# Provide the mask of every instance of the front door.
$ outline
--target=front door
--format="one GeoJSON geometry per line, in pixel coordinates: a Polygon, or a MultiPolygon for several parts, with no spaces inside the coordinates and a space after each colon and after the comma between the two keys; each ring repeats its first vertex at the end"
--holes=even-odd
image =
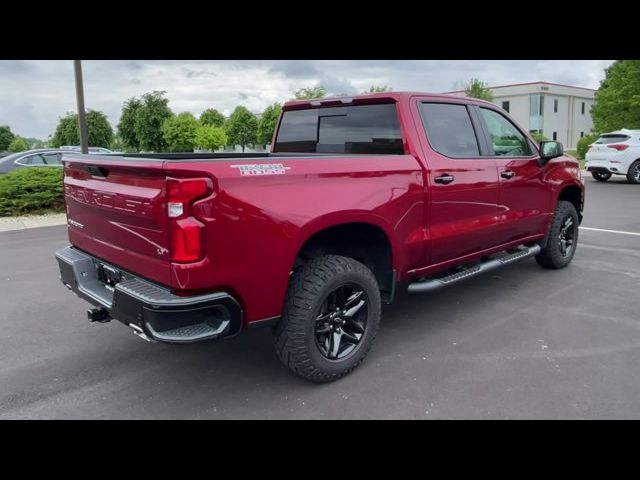
{"type": "Polygon", "coordinates": [[[500,244],[524,238],[542,232],[549,219],[550,211],[550,195],[548,187],[543,180],[544,170],[539,164],[540,158],[535,146],[518,128],[514,123],[503,114],[491,108],[479,107],[478,113],[488,138],[489,148],[493,150],[493,156],[497,164],[500,184],[500,191],[498,204],[501,212],[500,244]]]}

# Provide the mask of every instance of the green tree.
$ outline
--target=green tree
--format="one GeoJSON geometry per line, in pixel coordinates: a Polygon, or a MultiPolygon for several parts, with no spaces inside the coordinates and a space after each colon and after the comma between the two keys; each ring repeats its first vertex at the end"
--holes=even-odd
{"type": "Polygon", "coordinates": [[[166,118],[163,124],[163,131],[164,139],[170,151],[176,152],[185,151],[192,151],[196,145],[196,134],[199,127],[201,126],[197,119],[189,112],[183,112],[176,116],[166,118]]]}
{"type": "Polygon", "coordinates": [[[211,125],[204,124],[199,126],[196,131],[195,140],[195,145],[202,149],[214,151],[225,146],[228,140],[224,130],[222,127],[218,127],[211,125]]]}
{"type": "Polygon", "coordinates": [[[141,150],[160,152],[166,149],[168,146],[164,137],[163,129],[164,121],[174,115],[168,106],[168,99],[164,98],[166,91],[154,91],[141,96],[141,104],[136,112],[135,119],[135,133],[141,150]]]}
{"type": "Polygon", "coordinates": [[[243,153],[247,145],[255,144],[257,141],[257,136],[258,122],[254,114],[253,114],[246,108],[238,105],[227,122],[226,131],[230,145],[241,145],[243,153]]]}
{"type": "Polygon", "coordinates": [[[589,148],[589,145],[593,143],[599,138],[598,134],[593,133],[584,136],[578,140],[576,148],[578,159],[583,160],[589,148]]]}
{"type": "Polygon", "coordinates": [[[476,78],[472,78],[470,82],[466,85],[464,90],[467,97],[470,97],[484,100],[492,102],[493,96],[490,90],[487,85],[483,82],[476,78]]]}
{"type": "Polygon", "coordinates": [[[265,109],[258,123],[257,138],[257,142],[263,145],[266,145],[271,143],[278,119],[282,111],[281,104],[275,103],[265,109]]]}
{"type": "Polygon", "coordinates": [[[308,88],[301,88],[294,92],[294,96],[296,100],[304,100],[309,99],[324,98],[327,92],[325,87],[321,85],[317,85],[319,86],[308,88]]]}
{"type": "Polygon", "coordinates": [[[21,137],[17,136],[11,141],[11,142],[8,147],[8,151],[13,152],[19,152],[24,151],[29,149],[29,145],[27,144],[26,140],[21,137]]]}
{"type": "Polygon", "coordinates": [[[605,77],[596,93],[595,102],[591,110],[596,132],[610,132],[621,128],[634,129],[640,128],[640,60],[617,60],[605,70],[605,77]]]}
{"type": "Polygon", "coordinates": [[[210,125],[216,127],[223,127],[225,123],[225,119],[224,115],[217,110],[212,108],[210,108],[204,111],[203,111],[199,118],[199,122],[203,125],[210,125]]]}
{"type": "Polygon", "coordinates": [[[384,85],[382,86],[371,86],[368,91],[362,92],[365,93],[377,93],[388,92],[392,91],[392,88],[387,86],[388,85],[384,85]]]}
{"type": "Polygon", "coordinates": [[[93,110],[89,110],[86,115],[86,119],[88,132],[88,140],[89,146],[109,148],[113,140],[114,132],[105,114],[99,111],[93,110]]]}
{"type": "Polygon", "coordinates": [[[109,148],[114,151],[119,152],[123,152],[127,151],[128,146],[127,148],[122,140],[122,139],[119,133],[115,133],[111,144],[109,148]]]}
{"type": "Polygon", "coordinates": [[[9,126],[0,126],[0,152],[6,151],[13,140],[14,140],[15,136],[11,131],[9,126]]]}
{"type": "Polygon", "coordinates": [[[136,133],[136,116],[139,109],[142,104],[141,100],[131,96],[123,105],[120,120],[117,126],[117,131],[118,135],[121,140],[121,149],[128,151],[136,151],[140,150],[140,142],[136,133]]]}
{"type": "Polygon", "coordinates": [[[29,149],[45,148],[45,143],[43,140],[32,137],[23,138],[27,143],[29,145],[29,149]]]}
{"type": "MultiPolygon", "coordinates": [[[[107,148],[111,145],[113,138],[113,130],[105,114],[99,111],[89,110],[85,116],[87,125],[88,135],[88,143],[90,147],[103,147],[107,148]]],[[[50,143],[52,147],[59,147],[63,145],[80,145],[80,138],[78,120],[78,115],[69,111],[65,116],[60,119],[50,143]]]]}
{"type": "Polygon", "coordinates": [[[79,139],[77,119],[77,114],[73,114],[72,112],[68,112],[64,117],[59,118],[58,124],[49,143],[50,147],[57,148],[63,145],[76,145],[79,143],[79,139]],[[75,137],[70,142],[68,138],[70,134],[77,134],[77,142],[75,137]]]}

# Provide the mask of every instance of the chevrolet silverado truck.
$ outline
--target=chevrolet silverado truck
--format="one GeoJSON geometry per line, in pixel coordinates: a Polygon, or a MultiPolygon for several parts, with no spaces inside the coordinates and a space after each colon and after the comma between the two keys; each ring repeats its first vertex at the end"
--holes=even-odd
{"type": "Polygon", "coordinates": [[[286,102],[276,128],[269,154],[200,154],[64,155],[64,189],[70,246],[56,252],[62,284],[92,305],[87,316],[93,322],[120,321],[143,339],[153,342],[186,343],[231,337],[256,326],[271,327],[278,357],[294,373],[315,382],[333,381],[356,369],[370,350],[380,324],[381,302],[391,303],[398,288],[406,288],[410,294],[428,293],[532,256],[547,270],[567,267],[576,250],[584,200],[584,185],[577,160],[564,155],[562,145],[554,141],[537,144],[505,111],[483,100],[422,93],[390,92],[357,96],[286,102]]]}

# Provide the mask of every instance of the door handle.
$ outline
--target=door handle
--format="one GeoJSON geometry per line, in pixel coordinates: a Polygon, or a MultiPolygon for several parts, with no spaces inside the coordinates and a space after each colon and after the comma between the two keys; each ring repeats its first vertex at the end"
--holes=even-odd
{"type": "Polygon", "coordinates": [[[514,172],[510,170],[506,170],[501,172],[501,177],[506,179],[510,179],[515,176],[515,172],[514,172]]]}
{"type": "Polygon", "coordinates": [[[455,177],[451,175],[445,174],[442,175],[434,179],[435,183],[442,184],[448,184],[454,181],[455,177]]]}

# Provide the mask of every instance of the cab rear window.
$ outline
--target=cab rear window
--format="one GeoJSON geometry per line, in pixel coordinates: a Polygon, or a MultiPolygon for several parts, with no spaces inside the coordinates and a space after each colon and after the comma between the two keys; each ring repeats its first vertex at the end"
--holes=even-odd
{"type": "Polygon", "coordinates": [[[284,111],[274,147],[274,152],[326,153],[381,154],[404,154],[403,142],[395,104],[381,104],[377,105],[363,105],[284,111]]]}

